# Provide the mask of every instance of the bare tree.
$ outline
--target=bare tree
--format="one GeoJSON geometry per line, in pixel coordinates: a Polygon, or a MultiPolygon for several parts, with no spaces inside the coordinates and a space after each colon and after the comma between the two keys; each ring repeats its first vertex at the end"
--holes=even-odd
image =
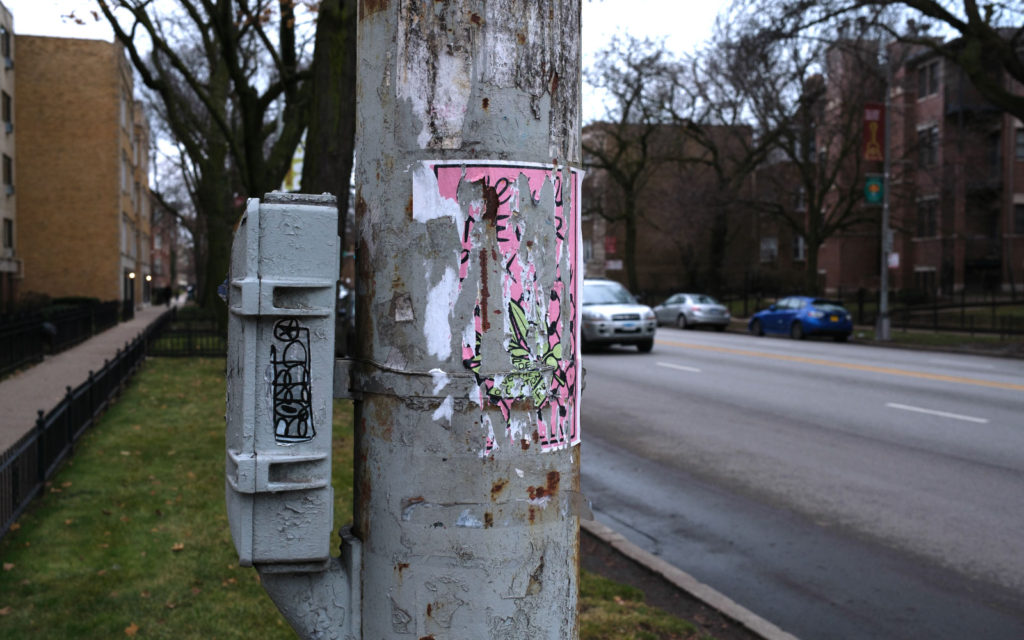
{"type": "Polygon", "coordinates": [[[610,100],[604,120],[585,127],[582,142],[585,166],[601,173],[603,186],[596,202],[590,209],[610,222],[622,224],[625,234],[624,261],[629,289],[639,291],[636,258],[638,228],[647,215],[643,195],[657,171],[675,158],[665,106],[672,83],[668,80],[676,71],[676,64],[659,43],[629,37],[625,40],[616,38],[600,53],[595,66],[587,71],[587,79],[594,86],[605,92],[610,100]]]}
{"type": "MultiPolygon", "coordinates": [[[[314,76],[331,78],[330,71],[324,74],[313,73],[311,65],[336,69],[349,54],[345,38],[318,36],[319,55],[314,55],[308,37],[313,28],[300,18],[313,16],[320,3],[291,0],[177,0],[174,7],[149,0],[96,0],[99,10],[112,27],[116,38],[124,47],[144,86],[150,91],[175,143],[183,151],[189,191],[197,214],[194,231],[202,261],[199,286],[199,304],[214,309],[217,287],[227,272],[232,229],[247,196],[259,196],[280,186],[290,167],[297,146],[309,124],[312,107],[314,76]]],[[[334,19],[353,3],[342,0],[324,0],[325,19],[319,29],[354,29],[354,20],[334,19]]],[[[319,131],[311,146],[316,167],[327,163],[319,147],[325,136],[352,130],[338,124],[333,132],[319,131]]],[[[325,89],[327,95],[355,101],[351,91],[342,93],[325,89]]],[[[324,112],[324,98],[318,98],[317,112],[324,112]]],[[[342,119],[351,114],[338,104],[342,119]]]]}
{"type": "Polygon", "coordinates": [[[874,24],[893,40],[926,48],[952,62],[962,70],[985,99],[1002,110],[1024,121],[1024,95],[1007,81],[1007,77],[1024,85],[1024,4],[1016,0],[979,2],[971,0],[739,0],[736,5],[760,12],[777,33],[791,34],[831,28],[838,24],[858,21],[874,24]]]}
{"type": "Polygon", "coordinates": [[[880,48],[879,31],[869,23],[822,23],[815,29],[783,30],[767,3],[741,3],[719,25],[714,44],[697,66],[706,120],[740,120],[748,122],[755,132],[744,145],[743,160],[732,165],[737,176],[757,168],[757,191],[746,207],[773,220],[803,242],[806,249],[804,288],[813,292],[818,290],[818,254],[823,242],[839,234],[876,222],[878,210],[864,206],[863,183],[864,162],[861,153],[861,125],[865,103],[884,99],[884,70],[879,59],[880,48]]]}

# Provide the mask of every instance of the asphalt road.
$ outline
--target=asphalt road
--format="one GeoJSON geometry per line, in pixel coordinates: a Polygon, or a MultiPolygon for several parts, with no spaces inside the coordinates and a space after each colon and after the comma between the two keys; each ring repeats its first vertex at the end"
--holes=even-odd
{"type": "Polygon", "coordinates": [[[881,348],[662,328],[652,354],[622,348],[584,356],[582,487],[602,522],[795,635],[805,638],[1024,638],[1024,361],[881,348]]]}

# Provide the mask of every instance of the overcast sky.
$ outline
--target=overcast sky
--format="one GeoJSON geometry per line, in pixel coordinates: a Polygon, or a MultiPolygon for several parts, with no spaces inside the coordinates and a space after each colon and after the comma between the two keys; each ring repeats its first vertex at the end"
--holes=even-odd
{"type": "MultiPolygon", "coordinates": [[[[584,67],[589,65],[595,53],[603,48],[615,33],[626,33],[638,37],[664,38],[669,49],[677,54],[690,51],[708,39],[717,13],[728,5],[728,0],[582,0],[584,67]]],[[[95,21],[89,11],[96,6],[92,0],[0,0],[13,14],[15,32],[21,34],[103,39],[112,40],[112,34],[103,21],[95,21]],[[75,10],[86,24],[80,25],[61,17],[75,10]]],[[[583,120],[588,121],[602,114],[595,100],[585,100],[583,120]]]]}

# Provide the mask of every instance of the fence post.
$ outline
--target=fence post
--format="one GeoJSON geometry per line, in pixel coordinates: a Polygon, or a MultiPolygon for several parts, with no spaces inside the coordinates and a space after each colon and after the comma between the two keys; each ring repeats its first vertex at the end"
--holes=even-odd
{"type": "Polygon", "coordinates": [[[66,393],[65,397],[66,405],[64,424],[65,424],[65,445],[68,449],[70,455],[71,446],[74,441],[74,437],[75,429],[73,413],[73,398],[72,387],[66,384],[66,393]]]}
{"type": "Polygon", "coordinates": [[[37,413],[37,419],[36,423],[37,437],[36,441],[37,445],[37,481],[42,486],[46,478],[46,459],[45,450],[46,446],[45,429],[45,411],[41,409],[37,413]]]}

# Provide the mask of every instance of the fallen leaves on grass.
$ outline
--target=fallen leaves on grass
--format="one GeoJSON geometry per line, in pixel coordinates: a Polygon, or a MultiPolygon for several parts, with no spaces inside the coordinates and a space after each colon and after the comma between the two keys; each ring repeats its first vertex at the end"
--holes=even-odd
{"type": "Polygon", "coordinates": [[[134,637],[139,631],[139,627],[136,623],[132,622],[129,626],[124,629],[124,634],[130,637],[134,637]]]}
{"type": "Polygon", "coordinates": [[[179,552],[183,550],[185,546],[183,542],[177,542],[170,548],[174,552],[179,552]]]}

